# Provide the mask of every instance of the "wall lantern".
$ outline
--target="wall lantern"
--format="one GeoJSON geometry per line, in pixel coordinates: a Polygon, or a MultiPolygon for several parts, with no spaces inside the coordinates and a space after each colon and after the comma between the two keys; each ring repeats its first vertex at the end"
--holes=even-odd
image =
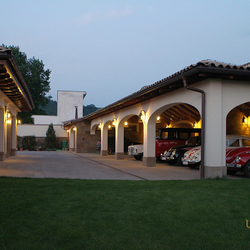
{"type": "Polygon", "coordinates": [[[108,129],[111,129],[112,126],[110,125],[108,125],[108,129]]]}
{"type": "Polygon", "coordinates": [[[10,124],[11,124],[12,119],[11,118],[11,113],[7,112],[7,123],[10,124]]]}
{"type": "Polygon", "coordinates": [[[100,123],[97,128],[97,130],[101,130],[101,123],[100,123]]]}
{"type": "Polygon", "coordinates": [[[69,133],[70,131],[68,128],[67,132],[69,133]]]}
{"type": "Polygon", "coordinates": [[[74,126],[73,131],[76,131],[76,127],[75,128],[74,126]]]}
{"type": "Polygon", "coordinates": [[[112,127],[116,127],[117,122],[115,118],[114,118],[112,122],[112,127]]]}
{"type": "Polygon", "coordinates": [[[160,116],[157,116],[156,122],[159,123],[161,123],[160,118],[160,116]]]}
{"type": "Polygon", "coordinates": [[[197,123],[195,121],[193,124],[194,129],[195,128],[197,127],[197,123]]]}
{"type": "Polygon", "coordinates": [[[128,127],[128,122],[126,122],[128,121],[124,122],[124,127],[128,127]]]}
{"type": "MultiPolygon", "coordinates": [[[[146,119],[146,112],[143,110],[142,109],[139,115],[139,118],[143,123],[146,119]]],[[[139,120],[138,122],[140,122],[139,120]]]]}
{"type": "Polygon", "coordinates": [[[17,124],[20,125],[21,125],[21,120],[17,120],[17,124]]]}
{"type": "Polygon", "coordinates": [[[246,123],[246,119],[247,120],[245,116],[243,116],[242,121],[242,123],[246,123]]]}

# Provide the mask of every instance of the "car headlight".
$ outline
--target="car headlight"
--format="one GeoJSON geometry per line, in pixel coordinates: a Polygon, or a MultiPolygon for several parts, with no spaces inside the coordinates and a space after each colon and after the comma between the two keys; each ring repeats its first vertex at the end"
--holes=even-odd
{"type": "Polygon", "coordinates": [[[235,160],[238,164],[241,160],[241,157],[240,156],[236,156],[235,160]]]}

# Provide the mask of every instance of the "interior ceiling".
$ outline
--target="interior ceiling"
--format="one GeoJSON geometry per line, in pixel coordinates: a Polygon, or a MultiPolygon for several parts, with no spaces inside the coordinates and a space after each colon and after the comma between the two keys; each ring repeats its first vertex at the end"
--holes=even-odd
{"type": "Polygon", "coordinates": [[[176,122],[182,120],[188,120],[192,122],[198,122],[200,119],[200,115],[199,111],[195,108],[187,104],[180,104],[175,106],[174,106],[164,111],[161,115],[161,121],[166,123],[169,124],[170,124],[171,120],[172,122],[176,122]]]}
{"type": "Polygon", "coordinates": [[[236,109],[240,110],[245,116],[249,117],[250,115],[250,103],[244,103],[244,104],[237,106],[236,109]]]}
{"type": "Polygon", "coordinates": [[[7,97],[13,101],[17,107],[24,111],[29,111],[30,109],[27,104],[25,99],[21,91],[18,87],[14,80],[11,77],[4,65],[0,65],[0,89],[7,97]]]}

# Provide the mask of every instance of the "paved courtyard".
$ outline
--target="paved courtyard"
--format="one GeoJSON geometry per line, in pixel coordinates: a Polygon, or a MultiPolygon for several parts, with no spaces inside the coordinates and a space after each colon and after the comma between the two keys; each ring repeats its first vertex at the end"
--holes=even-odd
{"type": "MultiPolygon", "coordinates": [[[[186,180],[199,179],[199,169],[191,169],[187,167],[171,166],[165,163],[157,163],[155,167],[147,167],[143,166],[141,161],[137,161],[132,157],[126,155],[124,160],[115,160],[114,155],[111,155],[103,157],[98,154],[82,153],[78,154],[67,151],[18,151],[17,156],[7,158],[4,162],[0,162],[0,176],[20,177],[43,178],[57,178],[80,179],[133,180],[186,180]]],[[[245,178],[240,175],[237,177],[229,177],[232,178],[245,178]]]]}

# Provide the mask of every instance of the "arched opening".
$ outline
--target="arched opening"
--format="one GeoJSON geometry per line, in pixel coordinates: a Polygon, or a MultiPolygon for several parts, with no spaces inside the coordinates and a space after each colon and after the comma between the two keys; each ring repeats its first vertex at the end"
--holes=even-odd
{"type": "Polygon", "coordinates": [[[165,108],[166,109],[162,111],[162,107],[154,113],[158,114],[156,116],[156,128],[163,127],[184,128],[188,128],[201,127],[201,117],[199,111],[194,107],[188,104],[184,103],[178,103],[180,104],[176,104],[173,106],[165,108]],[[161,114],[157,113],[162,112],[161,114]]]}
{"type": "Polygon", "coordinates": [[[242,104],[232,109],[227,115],[227,122],[226,120],[227,128],[227,134],[231,134],[240,135],[248,137],[250,137],[250,102],[248,102],[243,104],[242,104]]]}

